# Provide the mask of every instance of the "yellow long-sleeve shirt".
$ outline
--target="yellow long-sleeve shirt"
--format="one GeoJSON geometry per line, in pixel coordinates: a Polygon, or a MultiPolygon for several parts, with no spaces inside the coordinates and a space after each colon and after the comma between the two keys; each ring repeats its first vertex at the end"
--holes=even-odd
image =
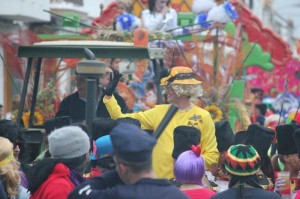
{"type": "MultiPolygon", "coordinates": [[[[153,151],[153,167],[157,177],[170,179],[174,177],[173,172],[173,159],[171,155],[172,153],[174,143],[173,138],[173,133],[175,128],[180,125],[193,126],[200,129],[201,135],[201,140],[202,154],[206,165],[206,169],[209,169],[212,165],[217,163],[219,154],[217,148],[215,133],[215,126],[213,121],[210,115],[207,111],[196,106],[193,106],[190,110],[183,112],[177,112],[171,120],[158,140],[156,145],[153,151]]],[[[108,101],[105,97],[103,100],[113,120],[122,117],[131,117],[137,119],[141,122],[142,129],[155,130],[158,126],[162,120],[171,105],[157,105],[153,108],[144,112],[132,113],[126,114],[122,114],[122,113],[114,97],[111,97],[108,101]]]]}

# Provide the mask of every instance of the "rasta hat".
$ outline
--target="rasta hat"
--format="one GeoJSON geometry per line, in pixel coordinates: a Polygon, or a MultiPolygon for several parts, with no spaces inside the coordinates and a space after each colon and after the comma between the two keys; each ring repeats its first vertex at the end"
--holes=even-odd
{"type": "Polygon", "coordinates": [[[217,143],[217,147],[219,152],[222,152],[227,151],[230,146],[234,144],[235,136],[234,138],[234,133],[230,126],[229,122],[226,120],[222,120],[215,123],[215,127],[217,143]]]}
{"type": "Polygon", "coordinates": [[[180,154],[191,149],[191,146],[194,145],[196,146],[200,144],[201,134],[200,135],[200,130],[194,127],[188,126],[179,126],[174,129],[174,133],[173,138],[174,136],[174,146],[172,154],[172,156],[175,160],[176,159],[178,158],[180,154]]]}
{"type": "Polygon", "coordinates": [[[233,175],[238,176],[246,176],[255,175],[260,168],[261,159],[257,152],[251,145],[247,145],[239,144],[240,145],[235,145],[231,146],[225,154],[225,167],[227,171],[233,175]]]}
{"type": "Polygon", "coordinates": [[[194,85],[201,84],[202,82],[196,79],[192,69],[188,67],[181,66],[177,66],[170,69],[168,76],[161,79],[161,85],[164,86],[165,86],[169,84],[173,84],[190,85],[194,85]]]}
{"type": "Polygon", "coordinates": [[[278,146],[277,145],[278,154],[283,155],[297,154],[297,148],[295,143],[293,134],[295,130],[295,125],[291,124],[287,124],[285,125],[280,125],[276,127],[276,134],[278,146]]]}

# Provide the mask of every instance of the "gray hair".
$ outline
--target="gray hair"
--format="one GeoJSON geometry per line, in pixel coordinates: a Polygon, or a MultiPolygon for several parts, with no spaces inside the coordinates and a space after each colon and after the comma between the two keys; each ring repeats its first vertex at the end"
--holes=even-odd
{"type": "Polygon", "coordinates": [[[194,85],[188,84],[170,84],[167,86],[171,86],[171,87],[177,95],[178,96],[184,95],[188,96],[192,98],[195,98],[203,96],[203,89],[201,85],[201,84],[194,85]]]}

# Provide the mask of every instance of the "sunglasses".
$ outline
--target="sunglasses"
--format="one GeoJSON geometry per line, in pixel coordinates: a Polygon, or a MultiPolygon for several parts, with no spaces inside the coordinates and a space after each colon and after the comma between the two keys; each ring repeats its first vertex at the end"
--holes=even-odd
{"type": "Polygon", "coordinates": [[[13,143],[13,148],[16,148],[17,146],[21,147],[19,146],[23,145],[23,141],[21,140],[17,140],[17,141],[13,143]]]}

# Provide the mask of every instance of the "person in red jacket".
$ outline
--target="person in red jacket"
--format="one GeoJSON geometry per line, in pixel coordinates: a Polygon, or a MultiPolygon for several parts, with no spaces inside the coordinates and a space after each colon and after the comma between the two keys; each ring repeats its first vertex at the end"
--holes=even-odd
{"type": "Polygon", "coordinates": [[[90,140],[88,136],[81,128],[73,126],[69,126],[57,129],[50,134],[48,138],[49,144],[49,151],[52,157],[36,163],[33,167],[32,172],[29,178],[29,190],[31,194],[30,199],[66,199],[69,193],[84,180],[82,175],[89,159],[90,140]]]}

